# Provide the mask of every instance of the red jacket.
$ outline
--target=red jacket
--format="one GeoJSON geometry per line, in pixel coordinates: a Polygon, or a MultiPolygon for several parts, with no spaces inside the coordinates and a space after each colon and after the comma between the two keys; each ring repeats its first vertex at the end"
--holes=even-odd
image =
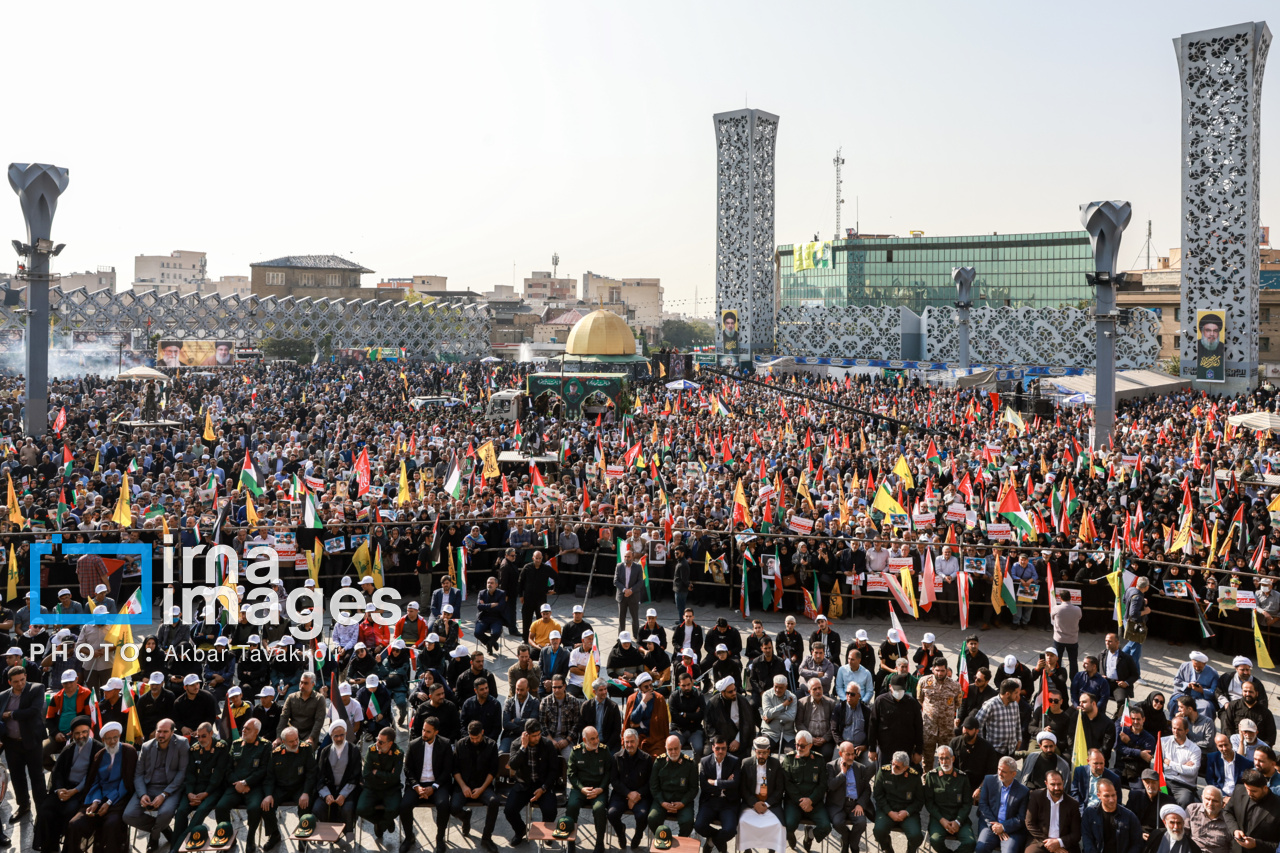
{"type": "Polygon", "coordinates": [[[388,645],[390,640],[388,627],[377,623],[368,618],[359,623],[358,638],[372,652],[380,648],[384,648],[388,645]]]}
{"type": "MultiPolygon", "coordinates": [[[[61,730],[59,726],[63,709],[65,694],[64,690],[60,690],[50,698],[46,715],[46,724],[51,738],[61,730]]],[[[91,696],[91,690],[81,685],[77,685],[75,708],[75,713],[88,715],[91,696]]],[[[63,732],[64,735],[70,732],[63,732]]]]}
{"type": "MultiPolygon", "coordinates": [[[[429,632],[428,623],[420,616],[416,619],[418,627],[418,641],[414,645],[420,645],[424,643],[429,632]]],[[[404,627],[408,616],[402,618],[396,623],[393,637],[400,637],[404,632],[404,627]]]]}

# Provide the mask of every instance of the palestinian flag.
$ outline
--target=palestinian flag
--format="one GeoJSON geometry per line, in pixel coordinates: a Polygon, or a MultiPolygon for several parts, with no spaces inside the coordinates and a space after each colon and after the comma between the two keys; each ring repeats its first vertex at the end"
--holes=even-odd
{"type": "Polygon", "coordinates": [[[55,524],[58,529],[62,529],[64,519],[68,515],[70,511],[65,499],[65,489],[61,489],[55,519],[55,524]]]}
{"type": "MultiPolygon", "coordinates": [[[[1163,768],[1162,738],[1157,736],[1155,749],[1152,763],[1159,776],[1159,792],[1168,795],[1170,791],[1163,768]]],[[[1082,728],[1082,721],[1078,726],[1078,736],[1082,728]]],[[[1086,753],[1086,765],[1087,763],[1087,751],[1086,753]]],[[[1081,747],[1077,747],[1078,752],[1081,747]]]]}
{"type": "Polygon", "coordinates": [[[926,460],[936,465],[941,466],[941,456],[932,437],[929,440],[926,452],[926,460]]]}
{"type": "Polygon", "coordinates": [[[546,486],[542,476],[536,464],[531,459],[529,464],[530,472],[531,489],[534,495],[540,494],[546,486]]]}
{"type": "Polygon", "coordinates": [[[778,611],[782,602],[784,590],[781,573],[781,560],[776,546],[775,549],[774,560],[775,570],[773,581],[772,605],[774,612],[778,611]]]}
{"type": "Polygon", "coordinates": [[[452,498],[459,499],[463,493],[462,471],[460,465],[455,457],[451,462],[444,484],[444,489],[452,498]]]}
{"type": "Polygon", "coordinates": [[[314,529],[324,529],[324,525],[320,515],[320,509],[317,504],[315,496],[308,492],[305,496],[303,507],[303,527],[314,529]]]}
{"type": "Polygon", "coordinates": [[[228,721],[229,741],[234,742],[240,739],[240,730],[238,722],[230,701],[229,696],[226,700],[226,717],[228,721]]]}
{"type": "Polygon", "coordinates": [[[456,587],[461,593],[462,600],[466,600],[468,594],[467,589],[466,575],[467,567],[467,555],[465,547],[459,547],[455,549],[456,551],[456,560],[454,560],[455,576],[456,587]]]}
{"type": "Polygon", "coordinates": [[[1017,613],[1016,595],[1011,576],[1008,571],[1009,558],[1002,559],[998,556],[995,561],[994,575],[991,593],[992,605],[998,615],[1003,607],[1008,607],[1012,615],[1017,613]]]}
{"type": "Polygon", "coordinates": [[[71,478],[73,471],[73,456],[68,448],[64,444],[63,459],[63,476],[66,478],[71,478]]]}
{"type": "Polygon", "coordinates": [[[1204,610],[1192,584],[1186,585],[1195,606],[1200,628],[1202,635],[1202,639],[1206,640],[1215,636],[1215,634],[1206,621],[1204,615],[1204,610]]]}
{"type": "Polygon", "coordinates": [[[1036,529],[1021,505],[1014,488],[1010,487],[1006,491],[998,507],[997,512],[1016,529],[1021,532],[1020,538],[1025,537],[1036,538],[1036,529]]]}
{"type": "Polygon", "coordinates": [[[263,495],[262,479],[255,467],[248,451],[246,450],[245,457],[240,476],[239,485],[253,495],[259,497],[263,495]]]}

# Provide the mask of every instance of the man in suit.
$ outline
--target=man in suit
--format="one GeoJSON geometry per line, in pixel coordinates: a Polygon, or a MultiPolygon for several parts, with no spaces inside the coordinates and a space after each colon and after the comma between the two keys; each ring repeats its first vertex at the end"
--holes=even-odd
{"type": "Polygon", "coordinates": [[[404,762],[404,790],[400,801],[399,814],[402,830],[400,853],[407,853],[416,846],[414,835],[414,812],[416,808],[432,807],[436,826],[436,853],[443,852],[450,814],[453,748],[451,742],[438,734],[438,720],[430,717],[422,724],[421,737],[409,742],[404,762]]]}
{"type": "Polygon", "coordinates": [[[610,782],[610,796],[607,813],[608,819],[618,837],[619,847],[625,849],[628,845],[623,816],[630,813],[636,821],[636,827],[631,846],[639,849],[643,840],[644,830],[651,805],[650,779],[654,762],[653,756],[640,749],[640,737],[638,731],[628,728],[623,735],[623,748],[614,754],[614,774],[610,782]]]}
{"type": "Polygon", "coordinates": [[[1270,790],[1260,770],[1252,769],[1243,774],[1223,813],[1227,827],[1233,838],[1232,853],[1243,853],[1248,850],[1264,853],[1275,853],[1280,835],[1280,796],[1270,790]]]}
{"type": "Polygon", "coordinates": [[[34,837],[40,850],[55,851],[60,849],[63,833],[69,820],[75,815],[84,800],[89,774],[103,745],[92,737],[91,720],[86,716],[78,716],[71,722],[69,746],[59,754],[49,781],[49,793],[37,809],[34,837]]]}
{"type": "MultiPolygon", "coordinates": [[[[1134,685],[1140,676],[1139,665],[1131,655],[1121,649],[1119,638],[1115,633],[1107,633],[1105,640],[1105,648],[1098,658],[1099,674],[1106,679],[1110,692],[1109,698],[1115,701],[1117,715],[1123,710],[1125,702],[1133,696],[1134,685]]],[[[1106,712],[1105,702],[1101,710],[1106,712]]]]}
{"type": "Polygon", "coordinates": [[[31,801],[38,805],[44,802],[47,792],[43,768],[43,745],[46,734],[45,719],[45,691],[42,685],[28,682],[26,672],[21,666],[13,666],[7,672],[9,688],[0,693],[0,721],[4,722],[3,741],[3,752],[12,776],[17,809],[10,822],[17,822],[31,813],[31,801]]]}
{"type": "Polygon", "coordinates": [[[1031,792],[1027,809],[1026,828],[1029,838],[1025,853],[1068,853],[1078,850],[1081,836],[1081,822],[1078,804],[1065,793],[1065,781],[1061,772],[1055,769],[1047,772],[1045,776],[1045,788],[1031,792]]]}
{"type": "Polygon", "coordinates": [[[94,839],[94,853],[105,853],[122,850],[126,845],[126,832],[122,817],[124,810],[132,796],[138,754],[131,745],[121,743],[122,726],[118,723],[106,723],[101,730],[102,747],[90,768],[82,809],[70,821],[67,827],[67,850],[80,851],[88,839],[94,839]]]}
{"type": "Polygon", "coordinates": [[[999,760],[997,774],[985,778],[980,790],[978,808],[982,825],[975,849],[976,853],[990,853],[999,849],[1003,853],[1021,853],[1025,843],[1025,825],[1030,791],[1017,780],[1017,763],[1012,757],[1006,756],[999,760]]]}
{"type": "Polygon", "coordinates": [[[1119,790],[1120,780],[1117,774],[1106,766],[1106,761],[1101,750],[1091,749],[1088,754],[1088,765],[1074,769],[1070,786],[1071,797],[1077,802],[1082,813],[1084,809],[1097,804],[1099,799],[1098,788],[1102,780],[1110,781],[1119,790]]]}
{"type": "Polygon", "coordinates": [[[739,783],[740,759],[728,754],[728,742],[724,736],[716,736],[712,741],[712,754],[702,759],[699,769],[699,784],[700,798],[694,829],[705,839],[703,849],[707,853],[712,844],[722,853],[727,853],[727,842],[735,836],[738,824],[740,795],[739,783]],[[713,830],[711,823],[717,820],[720,824],[719,830],[713,830]]]}
{"type": "Polygon", "coordinates": [[[173,720],[164,719],[157,724],[155,737],[145,742],[136,765],[133,796],[123,814],[123,823],[149,835],[147,851],[153,853],[158,848],[161,834],[167,833],[180,801],[189,757],[189,742],[175,733],[173,720]]]}
{"type": "Polygon", "coordinates": [[[614,583],[618,605],[619,631],[626,630],[626,615],[630,613],[632,624],[632,636],[640,636],[639,606],[644,586],[643,570],[640,564],[634,559],[629,550],[625,559],[615,567],[614,583]]]}
{"type": "Polygon", "coordinates": [[[795,731],[808,730],[814,738],[814,752],[826,760],[833,760],[837,743],[832,734],[833,721],[836,713],[836,704],[834,700],[825,696],[821,679],[815,677],[809,679],[806,685],[807,694],[797,702],[795,718],[795,731]]]}
{"type": "Polygon", "coordinates": [[[592,727],[596,728],[601,741],[609,751],[615,751],[621,747],[622,725],[622,716],[618,705],[608,697],[608,683],[602,678],[597,678],[593,685],[584,685],[592,690],[592,698],[586,700],[581,704],[575,732],[575,742],[581,742],[585,728],[592,727]]]}
{"type": "Polygon", "coordinates": [[[828,763],[828,793],[826,803],[827,814],[834,829],[841,838],[841,853],[860,850],[860,842],[869,822],[874,816],[874,808],[871,795],[871,774],[869,768],[857,760],[857,750],[853,743],[845,741],[839,745],[837,758],[828,763]]]}
{"type": "Polygon", "coordinates": [[[1238,784],[1242,774],[1254,766],[1244,755],[1234,752],[1228,733],[1220,733],[1215,736],[1216,751],[1205,756],[1204,775],[1206,784],[1221,789],[1224,798],[1229,798],[1238,784]]]}
{"type": "Polygon", "coordinates": [[[1103,779],[1097,783],[1098,803],[1085,808],[1081,820],[1081,853],[1103,853],[1108,850],[1113,850],[1117,853],[1141,853],[1144,841],[1142,828],[1136,816],[1130,811],[1119,804],[1118,784],[1109,779],[1103,779]]]}
{"type": "Polygon", "coordinates": [[[344,832],[350,833],[354,829],[355,811],[362,780],[362,766],[357,747],[346,739],[347,725],[342,719],[331,722],[329,733],[331,742],[320,750],[317,762],[317,782],[318,786],[316,812],[318,818],[330,822],[339,818],[344,825],[344,832]]]}
{"type": "Polygon", "coordinates": [[[780,760],[770,754],[772,744],[767,737],[759,736],[753,742],[753,757],[740,765],[740,797],[744,811],[753,811],[760,816],[770,812],[781,826],[784,818],[783,805],[785,786],[780,760]]]}

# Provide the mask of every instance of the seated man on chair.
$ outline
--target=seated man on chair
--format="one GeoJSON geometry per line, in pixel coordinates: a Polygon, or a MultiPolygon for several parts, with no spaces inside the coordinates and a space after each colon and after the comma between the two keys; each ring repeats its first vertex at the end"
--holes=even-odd
{"type": "Polygon", "coordinates": [[[667,738],[664,755],[656,759],[651,776],[651,788],[653,803],[648,819],[650,831],[655,831],[663,824],[672,821],[677,822],[679,836],[690,837],[694,822],[694,803],[698,788],[698,771],[696,759],[684,757],[679,736],[672,735],[667,738]]]}
{"type": "Polygon", "coordinates": [[[172,838],[170,827],[184,785],[189,746],[186,738],[174,734],[174,721],[163,718],[157,725],[154,738],[145,742],[136,766],[134,794],[123,814],[123,823],[149,835],[146,853],[156,853],[162,833],[172,838]]]}
{"type": "Polygon", "coordinates": [[[980,789],[978,805],[979,815],[983,825],[978,837],[976,849],[977,853],[991,853],[998,850],[1002,853],[1022,853],[1025,843],[1025,823],[1030,791],[1017,780],[1017,763],[1011,756],[1000,758],[997,774],[985,778],[980,789]]]}
{"type": "Polygon", "coordinates": [[[708,845],[712,843],[722,853],[727,853],[727,844],[736,834],[739,812],[739,778],[740,762],[736,757],[728,755],[728,742],[723,736],[717,735],[712,740],[712,754],[702,759],[699,771],[700,798],[694,827],[708,845]],[[711,825],[713,821],[717,821],[721,824],[718,830],[714,830],[711,825]]]}
{"type": "Polygon", "coordinates": [[[79,810],[83,802],[91,769],[103,746],[92,735],[92,725],[89,716],[77,716],[71,722],[69,729],[69,744],[59,754],[50,778],[48,795],[42,803],[37,803],[35,830],[36,849],[55,851],[61,848],[63,835],[68,822],[79,810]]]}
{"type": "Polygon", "coordinates": [[[916,770],[910,768],[910,757],[904,750],[893,753],[891,764],[880,766],[873,780],[872,786],[876,807],[873,835],[883,851],[892,849],[891,833],[896,830],[903,832],[907,840],[907,853],[916,853],[924,839],[919,820],[919,814],[923,799],[923,788],[921,778],[916,770]]]}
{"type": "Polygon", "coordinates": [[[828,790],[827,785],[828,774],[824,758],[814,750],[814,736],[806,730],[799,730],[796,736],[796,752],[783,758],[782,767],[786,791],[784,814],[788,840],[795,847],[795,832],[801,820],[807,818],[813,821],[815,827],[812,836],[806,835],[805,850],[810,850],[814,840],[821,843],[831,831],[830,819],[825,808],[828,790]]]}
{"type": "Polygon", "coordinates": [[[213,812],[222,792],[230,765],[230,751],[227,742],[215,737],[213,724],[206,721],[198,724],[194,741],[189,746],[185,788],[175,814],[173,830],[176,837],[181,838],[185,837],[188,824],[202,823],[206,816],[213,812]]]}
{"type": "Polygon", "coordinates": [[[606,746],[602,744],[598,731],[591,725],[582,730],[581,742],[573,747],[568,764],[567,776],[570,788],[566,805],[566,815],[576,826],[582,807],[588,807],[591,811],[596,833],[595,853],[603,853],[606,830],[608,782],[614,772],[613,757],[606,746]]]}
{"type": "MultiPolygon", "coordinates": [[[[504,813],[513,831],[511,846],[516,847],[525,841],[527,826],[523,816],[524,809],[531,803],[537,804],[544,822],[551,823],[555,821],[557,808],[555,787],[559,784],[559,752],[549,737],[544,737],[541,721],[534,719],[526,722],[521,738],[510,758],[509,769],[517,782],[508,794],[504,813]]],[[[557,679],[557,686],[563,695],[563,679],[557,679]]]]}
{"type": "Polygon", "coordinates": [[[944,841],[957,840],[956,853],[973,853],[976,841],[969,816],[972,805],[972,788],[967,774],[960,772],[955,766],[955,755],[951,747],[944,744],[936,747],[934,768],[923,777],[924,799],[929,815],[928,835],[931,847],[936,851],[944,849],[944,841]]]}
{"type": "MultiPolygon", "coordinates": [[[[439,853],[443,851],[448,827],[453,773],[453,744],[446,738],[438,734],[439,720],[429,716],[423,724],[420,738],[411,741],[403,759],[404,779],[403,795],[399,797],[398,809],[388,809],[388,819],[391,812],[398,811],[402,828],[402,840],[399,853],[406,853],[414,847],[414,811],[418,808],[429,807],[433,809],[436,825],[435,850],[439,853]]],[[[395,730],[388,727],[379,736],[379,750],[386,754],[382,741],[386,738],[395,754],[400,752],[395,746],[395,730]]],[[[366,772],[366,790],[370,781],[366,772]]],[[[395,778],[398,784],[398,769],[395,778]]]]}
{"type": "MultiPolygon", "coordinates": [[[[382,837],[394,827],[396,813],[403,815],[403,801],[400,788],[401,773],[405,766],[404,755],[395,743],[395,730],[386,726],[378,732],[373,744],[365,754],[362,771],[362,787],[356,810],[357,816],[373,823],[375,833],[382,837]]],[[[408,820],[405,824],[401,849],[405,850],[405,844],[414,845],[412,814],[410,810],[408,820]]]]}
{"type": "Polygon", "coordinates": [[[280,808],[287,805],[296,805],[299,816],[311,810],[311,792],[315,790],[315,755],[313,747],[302,744],[298,729],[290,725],[280,732],[281,745],[273,750],[268,757],[261,804],[262,822],[268,832],[263,851],[271,851],[278,845],[281,839],[278,816],[280,808]]]}
{"type": "Polygon", "coordinates": [[[256,853],[257,833],[262,817],[261,803],[267,766],[271,748],[269,742],[259,736],[263,725],[260,719],[253,717],[245,721],[240,740],[230,747],[230,763],[225,776],[225,789],[220,795],[214,811],[218,822],[230,822],[233,808],[245,808],[248,825],[246,853],[256,853]]]}
{"type": "Polygon", "coordinates": [[[655,758],[640,749],[640,735],[635,729],[627,729],[623,734],[623,748],[614,754],[615,773],[611,783],[611,789],[608,807],[608,820],[618,837],[618,846],[625,849],[628,845],[625,826],[622,821],[624,815],[630,813],[635,818],[636,826],[630,847],[640,848],[644,835],[645,823],[651,807],[650,780],[655,758]]]}
{"type": "Polygon", "coordinates": [[[486,806],[486,816],[480,846],[489,853],[497,853],[497,848],[492,839],[492,833],[496,824],[499,803],[493,786],[499,771],[499,754],[497,744],[485,735],[483,723],[473,719],[467,726],[467,735],[455,744],[453,762],[453,778],[455,785],[451,799],[451,814],[461,819],[463,837],[469,837],[471,830],[471,806],[486,806]]]}
{"type": "Polygon", "coordinates": [[[357,801],[361,789],[362,773],[361,759],[356,746],[347,740],[347,724],[339,718],[331,723],[329,733],[331,742],[320,750],[317,763],[317,783],[319,787],[315,812],[319,819],[328,822],[341,821],[344,825],[344,834],[353,835],[357,801]]]}
{"type": "Polygon", "coordinates": [[[113,721],[103,726],[101,736],[103,746],[90,773],[90,783],[84,799],[84,806],[67,827],[68,850],[77,851],[85,849],[88,839],[93,838],[93,853],[107,853],[124,849],[128,840],[122,814],[132,795],[138,754],[131,745],[121,743],[122,726],[113,721]]]}
{"type": "MultiPolygon", "coordinates": [[[[851,741],[845,741],[839,744],[837,758],[828,764],[828,792],[826,808],[831,823],[841,838],[841,853],[860,850],[860,843],[870,817],[875,814],[871,796],[871,778],[869,769],[857,760],[857,749],[851,741]]],[[[857,692],[857,686],[850,684],[851,692],[857,692]]],[[[940,749],[949,749],[944,745],[940,749]]]]}

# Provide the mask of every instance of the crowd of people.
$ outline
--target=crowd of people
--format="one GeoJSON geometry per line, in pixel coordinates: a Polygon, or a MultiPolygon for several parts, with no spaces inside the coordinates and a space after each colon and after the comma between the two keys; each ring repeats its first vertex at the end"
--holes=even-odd
{"type": "Polygon", "coordinates": [[[530,805],[566,839],[589,807],[596,845],[641,846],[644,832],[700,836],[707,847],[810,845],[836,831],[844,849],[857,850],[867,827],[884,850],[900,832],[910,850],[954,840],[961,850],[1274,851],[1280,828],[1274,716],[1252,664],[1280,614],[1274,579],[1272,437],[1232,426],[1229,416],[1276,407],[1273,389],[1226,400],[1189,392],[1123,404],[1112,444],[1090,451],[1088,413],[1065,408],[1040,419],[1013,413],[998,394],[854,378],[772,377],[754,384],[704,372],[693,391],[643,384],[595,418],[485,419],[484,399],[521,381],[528,367],[469,364],[270,365],[172,379],[148,391],[90,378],[53,383],[47,438],[21,438],[21,380],[0,381],[8,507],[0,538],[14,565],[32,567],[57,604],[16,598],[30,575],[11,569],[9,599],[0,616],[10,690],[0,695],[3,747],[21,820],[34,808],[36,850],[118,849],[129,827],[147,835],[149,851],[206,829],[226,835],[233,810],[245,809],[250,850],[280,843],[279,806],[351,829],[363,818],[381,835],[401,821],[403,852],[417,845],[416,809],[434,811],[436,849],[483,804],[487,850],[501,810],[518,845],[530,805]],[[137,598],[134,565],[68,549],[67,544],[140,544],[160,551],[167,531],[178,554],[221,543],[248,560],[257,545],[277,550],[282,577],[241,587],[203,620],[168,613],[131,667],[114,657],[107,625],[58,625],[60,615],[113,613],[137,598]],[[297,623],[319,637],[296,641],[288,619],[255,619],[254,602],[282,614],[289,592],[311,586],[323,592],[397,590],[404,618],[383,625],[376,604],[350,625],[314,613],[297,623]],[[1138,702],[1143,643],[1150,634],[1235,655],[1233,671],[1217,673],[1199,649],[1191,652],[1168,698],[1154,690],[1138,702]],[[559,623],[552,604],[558,592],[616,598],[619,642],[604,650],[580,608],[559,623]],[[983,652],[981,632],[1003,625],[1053,633],[1034,660],[983,652]],[[901,628],[872,628],[890,614],[914,634],[957,622],[973,631],[959,656],[944,657],[930,633],[909,650],[901,628]],[[138,425],[147,392],[175,427],[138,425]],[[664,626],[645,602],[670,599],[683,619],[664,626]],[[463,406],[414,409],[412,397],[448,393],[463,406]],[[770,636],[760,614],[785,615],[785,629],[770,636]],[[503,636],[517,655],[500,683],[503,636]],[[76,647],[102,649],[83,662],[76,647]]]}

